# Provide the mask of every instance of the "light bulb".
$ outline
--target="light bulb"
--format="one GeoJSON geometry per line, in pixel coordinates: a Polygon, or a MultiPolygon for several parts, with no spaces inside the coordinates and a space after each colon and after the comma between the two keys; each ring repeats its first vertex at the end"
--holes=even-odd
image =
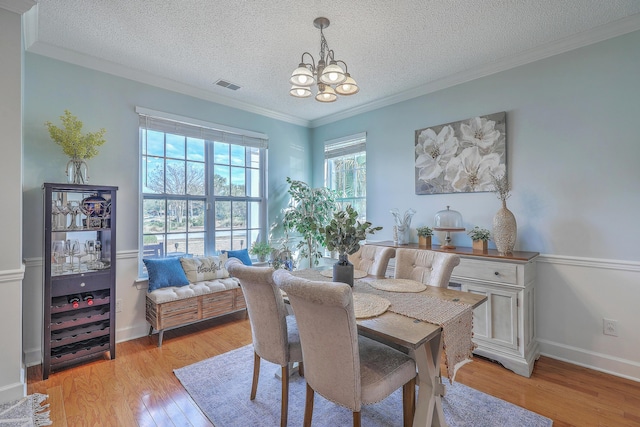
{"type": "Polygon", "coordinates": [[[328,77],[330,81],[335,82],[338,78],[338,74],[334,72],[332,72],[328,74],[328,77]]]}
{"type": "Polygon", "coordinates": [[[298,77],[298,82],[300,85],[304,85],[307,84],[308,79],[307,76],[301,75],[299,76],[298,77]]]}

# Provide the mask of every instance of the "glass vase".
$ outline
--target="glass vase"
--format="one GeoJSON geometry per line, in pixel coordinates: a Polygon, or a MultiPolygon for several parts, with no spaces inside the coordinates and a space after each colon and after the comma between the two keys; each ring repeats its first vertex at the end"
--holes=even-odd
{"type": "Polygon", "coordinates": [[[66,170],[67,178],[67,182],[71,184],[87,184],[89,180],[88,171],[88,167],[85,161],[81,159],[77,158],[73,158],[67,163],[66,170]]]}

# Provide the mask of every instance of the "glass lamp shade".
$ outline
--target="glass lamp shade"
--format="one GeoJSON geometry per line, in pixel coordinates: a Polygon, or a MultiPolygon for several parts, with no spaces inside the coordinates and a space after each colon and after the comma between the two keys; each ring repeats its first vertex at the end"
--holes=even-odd
{"type": "Polygon", "coordinates": [[[311,96],[312,93],[309,87],[293,85],[290,90],[290,95],[294,96],[295,97],[303,98],[311,96]]]}
{"type": "Polygon", "coordinates": [[[344,82],[337,86],[335,90],[337,94],[344,95],[352,95],[358,92],[359,88],[355,81],[349,74],[350,73],[345,73],[346,78],[344,82]]]}
{"type": "Polygon", "coordinates": [[[336,101],[337,97],[337,96],[334,89],[330,86],[326,85],[321,85],[320,89],[315,98],[317,101],[322,102],[332,102],[336,101]]]}
{"type": "Polygon", "coordinates": [[[439,231],[464,231],[465,229],[463,225],[462,215],[458,211],[452,210],[451,211],[448,205],[446,210],[442,210],[436,213],[434,220],[434,230],[439,231]]]}
{"type": "Polygon", "coordinates": [[[329,65],[324,68],[321,75],[319,79],[321,83],[335,85],[344,82],[346,78],[345,74],[343,70],[335,61],[331,61],[329,65]]]}
{"type": "Polygon", "coordinates": [[[304,64],[305,63],[300,63],[298,68],[295,69],[292,74],[290,79],[290,83],[296,86],[305,86],[309,87],[315,83],[315,79],[311,70],[308,69],[304,64]]]}

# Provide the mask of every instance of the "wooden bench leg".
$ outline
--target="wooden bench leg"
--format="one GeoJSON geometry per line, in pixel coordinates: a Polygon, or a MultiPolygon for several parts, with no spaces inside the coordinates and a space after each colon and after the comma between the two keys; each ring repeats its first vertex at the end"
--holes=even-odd
{"type": "Polygon", "coordinates": [[[162,346],[163,336],[164,330],[160,330],[158,334],[158,347],[160,347],[162,346]]]}
{"type": "Polygon", "coordinates": [[[153,332],[153,326],[150,326],[150,327],[149,331],[148,336],[151,336],[153,332]]]}

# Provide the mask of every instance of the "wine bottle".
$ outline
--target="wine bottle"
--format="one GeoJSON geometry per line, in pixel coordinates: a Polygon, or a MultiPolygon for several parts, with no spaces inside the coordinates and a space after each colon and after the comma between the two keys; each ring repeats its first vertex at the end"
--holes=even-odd
{"type": "Polygon", "coordinates": [[[94,298],[92,294],[91,293],[87,293],[83,295],[83,301],[84,301],[88,304],[86,305],[92,306],[94,302],[94,298]]]}
{"type": "Polygon", "coordinates": [[[68,303],[71,304],[74,309],[79,307],[80,297],[79,295],[72,295],[68,297],[68,303]]]}

